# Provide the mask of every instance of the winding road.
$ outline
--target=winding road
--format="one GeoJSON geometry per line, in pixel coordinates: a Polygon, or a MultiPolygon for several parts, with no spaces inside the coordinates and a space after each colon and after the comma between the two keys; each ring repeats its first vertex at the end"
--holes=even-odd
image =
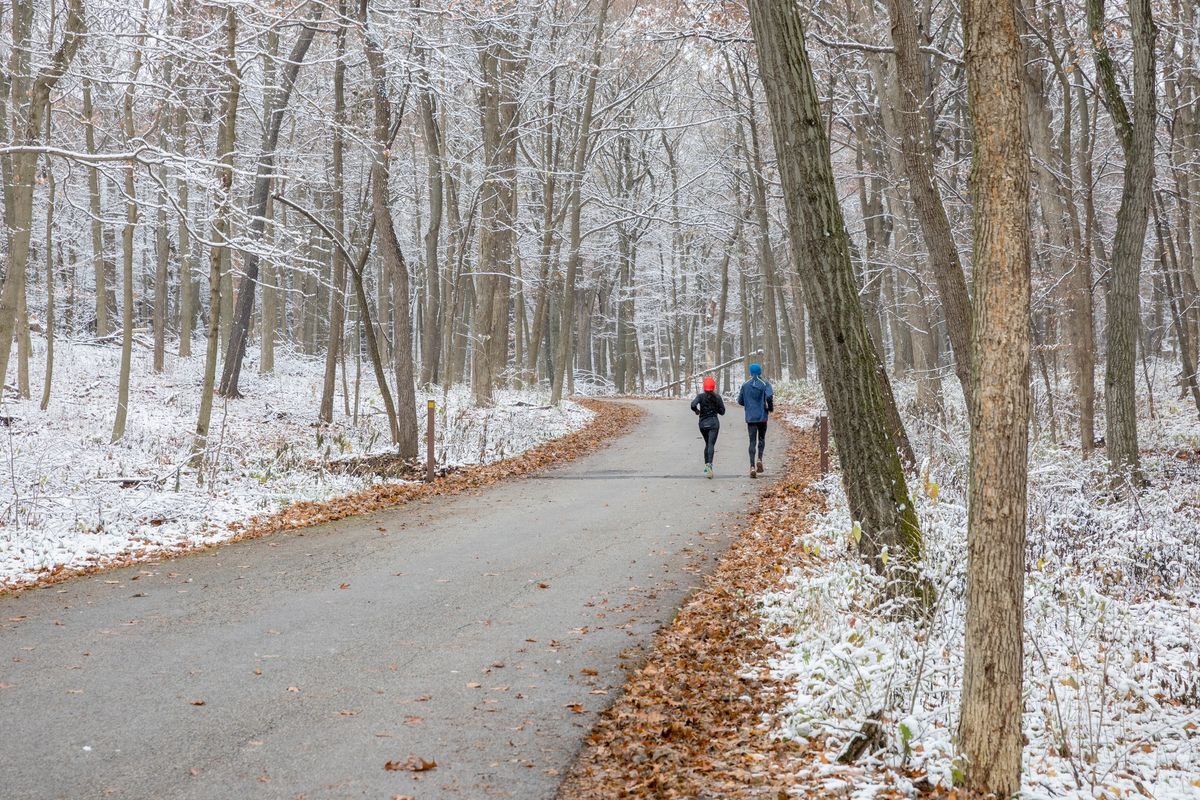
{"type": "MultiPolygon", "coordinates": [[[[716,480],[701,477],[701,440],[685,401],[645,401],[642,421],[606,448],[566,465],[469,495],[421,502],[324,526],[233,544],[163,563],[134,566],[0,599],[0,795],[6,800],[141,798],[420,798],[551,798],[599,711],[611,702],[640,653],[727,544],[743,512],[769,481],[751,481],[744,469],[746,434],[733,407],[718,447],[716,480]]],[[[767,456],[783,457],[783,429],[775,425],[767,456]]]]}

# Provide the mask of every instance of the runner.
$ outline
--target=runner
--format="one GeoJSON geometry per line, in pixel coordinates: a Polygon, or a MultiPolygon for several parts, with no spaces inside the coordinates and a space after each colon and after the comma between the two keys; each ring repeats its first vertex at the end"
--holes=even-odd
{"type": "Polygon", "coordinates": [[[714,378],[706,377],[703,382],[703,391],[695,397],[691,403],[691,409],[699,418],[699,430],[705,442],[704,455],[704,475],[710,479],[714,476],[712,467],[715,451],[715,446],[719,433],[720,426],[719,415],[724,415],[726,410],[722,398],[715,392],[716,386],[714,378]]]}
{"type": "Polygon", "coordinates": [[[763,457],[767,428],[768,415],[773,411],[773,390],[769,382],[762,379],[762,366],[756,362],[749,365],[750,379],[742,385],[738,397],[738,404],[744,407],[749,439],[750,477],[755,478],[764,473],[763,457]]]}

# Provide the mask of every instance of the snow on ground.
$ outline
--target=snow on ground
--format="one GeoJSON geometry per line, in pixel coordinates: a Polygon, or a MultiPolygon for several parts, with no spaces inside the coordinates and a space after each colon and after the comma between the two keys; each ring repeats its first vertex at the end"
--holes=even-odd
{"type": "MultiPolygon", "coordinates": [[[[354,491],[380,479],[334,474],[326,468],[331,461],[390,449],[386,418],[370,367],[363,363],[358,425],[346,414],[340,372],[333,425],[316,426],[324,359],[280,351],[273,376],[257,374],[257,352],[248,353],[241,384],[245,399],[214,402],[207,464],[200,472],[186,468],[200,401],[203,345],[188,360],[169,356],[165,373],[153,375],[149,350],[135,346],[126,437],[109,444],[116,406],[119,347],[59,342],[56,349],[52,402],[46,413],[38,410],[44,354],[35,351],[31,365],[34,400],[0,399],[0,415],[16,418],[0,432],[0,588],[28,582],[55,568],[80,568],[128,554],[173,551],[229,538],[228,524],[271,513],[297,500],[325,500],[354,491]],[[122,489],[121,477],[145,481],[122,489]]],[[[437,401],[435,453],[440,466],[460,466],[501,460],[584,426],[594,414],[578,404],[564,402],[560,410],[546,407],[547,398],[535,391],[497,391],[495,408],[477,409],[465,387],[417,393],[423,438],[426,399],[437,401]]],[[[354,405],[355,366],[349,362],[348,396],[354,405]]]]}
{"type": "MultiPolygon", "coordinates": [[[[1200,429],[1194,407],[1167,384],[1173,369],[1160,363],[1155,386],[1156,418],[1139,420],[1148,490],[1120,497],[1108,491],[1102,458],[1082,461],[1077,450],[1051,443],[1044,413],[1031,452],[1029,537],[1026,562],[1025,756],[1023,798],[1199,798],[1200,792],[1200,429]]],[[[927,553],[924,569],[940,598],[927,619],[888,618],[879,612],[879,579],[848,552],[851,524],[839,477],[831,476],[822,483],[830,502],[804,542],[818,566],[791,571],[788,588],[761,597],[763,627],[782,645],[783,653],[771,666],[777,674],[795,683],[790,701],[776,721],[780,736],[823,743],[831,759],[872,713],[883,712],[884,750],[854,767],[811,763],[812,788],[862,799],[893,791],[910,796],[925,784],[949,788],[954,777],[954,741],[962,681],[966,550],[966,428],[961,415],[961,396],[952,378],[945,381],[950,417],[931,424],[908,418],[910,437],[922,460],[921,476],[914,487],[927,553]]],[[[897,386],[902,407],[912,408],[913,387],[897,386]]],[[[815,398],[810,386],[780,392],[815,398]]]]}

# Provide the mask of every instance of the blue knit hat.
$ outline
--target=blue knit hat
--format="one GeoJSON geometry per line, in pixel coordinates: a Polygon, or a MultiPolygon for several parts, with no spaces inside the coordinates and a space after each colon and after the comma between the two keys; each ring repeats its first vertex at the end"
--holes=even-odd
{"type": "Polygon", "coordinates": [[[757,362],[755,363],[751,363],[749,367],[749,372],[751,376],[755,377],[759,377],[762,372],[762,366],[757,362]]]}

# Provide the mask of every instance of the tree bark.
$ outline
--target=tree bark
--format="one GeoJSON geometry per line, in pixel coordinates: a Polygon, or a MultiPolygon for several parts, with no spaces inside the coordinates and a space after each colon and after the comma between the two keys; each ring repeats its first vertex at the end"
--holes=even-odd
{"type": "Polygon", "coordinates": [[[818,94],[805,47],[801,10],[790,0],[751,0],[748,6],[770,113],[793,248],[794,266],[810,304],[811,324],[819,371],[833,429],[852,517],[861,523],[860,554],[878,570],[890,572],[915,589],[916,573],[897,567],[915,565],[921,550],[921,536],[901,462],[888,428],[884,392],[876,367],[878,360],[866,328],[850,256],[849,242],[832,172],[829,141],[821,115],[818,94]]]}
{"type": "Polygon", "coordinates": [[[974,134],[972,196],[974,207],[974,322],[971,341],[972,409],[971,413],[966,643],[959,737],[967,789],[1006,798],[1020,790],[1025,546],[1029,416],[1030,310],[1029,160],[1026,110],[1022,90],[1023,61],[1013,0],[964,0],[963,21],[970,117],[974,134]]]}
{"type": "Polygon", "coordinates": [[[1154,173],[1156,109],[1155,27],[1149,0],[1129,0],[1133,48],[1133,113],[1131,117],[1121,93],[1103,29],[1105,21],[1104,0],[1087,0],[1087,15],[1094,48],[1093,57],[1103,98],[1125,154],[1122,200],[1118,211],[1109,278],[1105,293],[1108,334],[1105,384],[1106,442],[1110,464],[1115,473],[1127,473],[1136,485],[1142,482],[1137,434],[1135,376],[1137,341],[1140,326],[1139,287],[1142,259],[1154,173]]]}

